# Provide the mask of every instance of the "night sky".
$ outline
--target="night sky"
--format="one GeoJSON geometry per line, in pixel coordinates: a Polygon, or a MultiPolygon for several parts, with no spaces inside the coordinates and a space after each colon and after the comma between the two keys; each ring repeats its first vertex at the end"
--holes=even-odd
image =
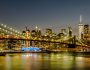
{"type": "Polygon", "coordinates": [[[25,25],[26,27],[27,25],[30,30],[35,28],[35,26],[37,26],[42,30],[44,30],[46,28],[52,28],[55,33],[60,32],[60,29],[63,28],[67,28],[68,26],[72,26],[74,33],[78,32],[78,28],[79,20],[80,15],[82,15],[83,19],[83,23],[88,23],[89,25],[90,21],[90,0],[0,0],[0,23],[2,23],[12,27],[16,29],[21,31],[25,29],[25,25]]]}

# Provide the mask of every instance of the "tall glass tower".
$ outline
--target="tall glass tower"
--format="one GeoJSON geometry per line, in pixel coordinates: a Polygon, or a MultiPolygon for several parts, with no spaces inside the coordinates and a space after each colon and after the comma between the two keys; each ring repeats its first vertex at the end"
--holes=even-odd
{"type": "Polygon", "coordinates": [[[82,39],[84,26],[82,23],[82,16],[80,14],[80,18],[79,27],[79,39],[82,39]]]}

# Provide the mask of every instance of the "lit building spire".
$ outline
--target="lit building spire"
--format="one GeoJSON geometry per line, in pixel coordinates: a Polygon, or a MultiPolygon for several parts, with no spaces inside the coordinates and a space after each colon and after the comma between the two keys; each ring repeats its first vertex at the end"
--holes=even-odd
{"type": "Polygon", "coordinates": [[[82,23],[82,15],[80,15],[80,23],[82,23]]]}
{"type": "Polygon", "coordinates": [[[80,15],[80,19],[79,26],[79,39],[82,39],[83,31],[84,28],[82,22],[83,22],[82,19],[82,15],[80,15]]]}
{"type": "Polygon", "coordinates": [[[39,27],[36,26],[35,28],[37,29],[39,27]]]}

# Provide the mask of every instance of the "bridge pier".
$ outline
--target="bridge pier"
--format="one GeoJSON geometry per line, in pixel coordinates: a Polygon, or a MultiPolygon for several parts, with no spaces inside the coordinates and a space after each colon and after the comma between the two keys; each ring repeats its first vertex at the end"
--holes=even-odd
{"type": "Polygon", "coordinates": [[[76,36],[74,36],[71,41],[68,41],[71,43],[68,44],[68,48],[76,48],[76,36]]]}
{"type": "Polygon", "coordinates": [[[26,41],[26,47],[29,47],[30,46],[30,42],[28,41],[26,41]]]}

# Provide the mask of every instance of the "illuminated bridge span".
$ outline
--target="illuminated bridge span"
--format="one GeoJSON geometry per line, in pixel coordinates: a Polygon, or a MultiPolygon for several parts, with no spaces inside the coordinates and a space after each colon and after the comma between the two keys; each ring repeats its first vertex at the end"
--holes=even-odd
{"type": "Polygon", "coordinates": [[[59,44],[73,44],[73,43],[77,45],[85,45],[77,39],[75,40],[74,37],[68,37],[68,36],[61,39],[54,40],[54,39],[45,39],[45,38],[38,38],[38,37],[33,37],[30,35],[29,36],[27,35],[29,33],[23,34],[22,32],[17,31],[17,30],[13,29],[14,28],[8,27],[7,25],[4,25],[4,24],[0,24],[0,40],[7,40],[7,41],[10,41],[10,40],[12,41],[12,40],[15,40],[15,41],[24,41],[25,44],[27,44],[27,46],[30,45],[30,42],[34,41],[33,42],[47,42],[47,43],[59,43],[59,44]],[[70,41],[71,40],[71,41],[70,41]],[[75,42],[74,42],[75,41],[75,42]]]}
{"type": "Polygon", "coordinates": [[[20,38],[16,38],[12,37],[14,38],[1,37],[0,36],[0,40],[11,40],[9,39],[14,40],[18,40],[31,41],[35,41],[44,42],[57,43],[67,44],[67,42],[65,41],[61,41],[55,40],[57,41],[53,40],[54,41],[50,40],[38,39],[28,39],[20,38]]]}
{"type": "Polygon", "coordinates": [[[21,34],[23,33],[19,31],[12,28],[13,27],[8,27],[7,25],[1,24],[0,25],[0,38],[1,36],[4,37],[2,36],[6,37],[10,36],[19,37],[25,37],[21,34]]]}

